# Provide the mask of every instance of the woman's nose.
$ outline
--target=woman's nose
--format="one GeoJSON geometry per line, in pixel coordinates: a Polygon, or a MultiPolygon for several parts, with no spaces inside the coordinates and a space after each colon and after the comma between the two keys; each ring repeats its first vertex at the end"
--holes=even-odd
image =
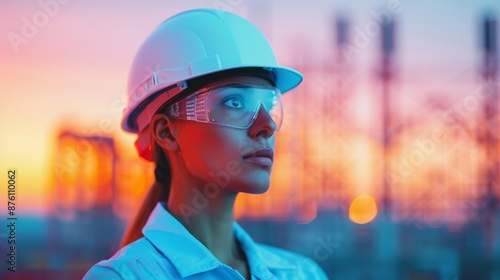
{"type": "Polygon", "coordinates": [[[253,136],[257,137],[262,136],[267,138],[273,135],[277,128],[276,122],[273,120],[270,114],[265,108],[263,104],[261,104],[258,111],[257,116],[253,124],[251,125],[250,130],[250,134],[253,136]]]}

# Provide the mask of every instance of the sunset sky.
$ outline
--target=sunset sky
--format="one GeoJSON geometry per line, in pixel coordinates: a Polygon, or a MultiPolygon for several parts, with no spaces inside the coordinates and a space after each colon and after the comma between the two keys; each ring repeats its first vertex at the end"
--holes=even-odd
{"type": "MultiPolygon", "coordinates": [[[[213,0],[184,1],[176,0],[127,1],[67,0],[12,1],[0,0],[1,19],[0,30],[0,175],[1,187],[7,180],[6,172],[10,167],[18,170],[18,191],[19,211],[42,211],[46,205],[47,193],[52,171],[55,134],[60,127],[71,125],[75,131],[85,134],[100,133],[114,135],[133,157],[133,137],[121,131],[119,126],[124,100],[129,66],[137,49],[150,32],[166,18],[186,9],[202,7],[226,7],[256,23],[270,39],[281,64],[294,65],[297,53],[306,56],[311,65],[333,57],[334,30],[333,25],[335,16],[342,15],[349,19],[353,36],[373,20],[374,15],[387,8],[392,1],[321,1],[255,1],[245,0],[235,1],[213,0]]],[[[500,0],[464,1],[398,0],[397,27],[397,63],[401,72],[402,89],[408,93],[406,102],[411,108],[421,96],[433,91],[454,92],[458,96],[448,96],[452,100],[470,91],[474,84],[473,74],[478,71],[481,57],[479,50],[479,23],[483,15],[490,11],[500,17],[500,0]]],[[[378,38],[371,37],[349,64],[361,76],[354,100],[359,123],[369,121],[370,103],[366,97],[372,87],[374,66],[377,61],[378,38]]],[[[0,202],[6,200],[5,195],[0,195],[0,202]]]]}

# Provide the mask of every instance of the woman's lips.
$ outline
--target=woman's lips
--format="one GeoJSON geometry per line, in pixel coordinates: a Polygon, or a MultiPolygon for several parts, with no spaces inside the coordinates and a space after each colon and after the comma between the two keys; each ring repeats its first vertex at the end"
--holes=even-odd
{"type": "Polygon", "coordinates": [[[259,165],[267,167],[272,166],[273,162],[273,150],[268,148],[259,148],[261,149],[254,150],[244,155],[243,158],[245,161],[253,163],[259,165]]]}
{"type": "Polygon", "coordinates": [[[271,159],[267,157],[251,157],[249,158],[245,158],[245,161],[253,163],[259,165],[267,167],[272,166],[273,162],[272,159],[271,159]]]}

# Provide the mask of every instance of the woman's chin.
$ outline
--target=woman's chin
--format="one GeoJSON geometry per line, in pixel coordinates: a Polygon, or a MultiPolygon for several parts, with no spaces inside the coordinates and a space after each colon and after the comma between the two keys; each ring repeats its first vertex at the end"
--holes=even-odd
{"type": "Polygon", "coordinates": [[[267,192],[268,188],[263,189],[255,190],[254,190],[250,192],[248,192],[246,193],[253,194],[262,194],[266,192],[267,192]]]}
{"type": "Polygon", "coordinates": [[[262,194],[266,192],[269,188],[269,182],[262,184],[257,184],[255,183],[251,185],[240,188],[239,191],[243,193],[254,194],[262,194]]]}

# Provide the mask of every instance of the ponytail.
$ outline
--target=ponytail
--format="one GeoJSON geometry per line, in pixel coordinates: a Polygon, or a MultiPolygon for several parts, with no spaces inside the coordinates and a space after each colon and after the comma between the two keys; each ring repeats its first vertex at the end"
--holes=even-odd
{"type": "Polygon", "coordinates": [[[151,213],[159,201],[167,202],[170,190],[171,178],[170,164],[163,150],[154,141],[152,151],[153,159],[156,165],[155,172],[155,181],[144,198],[141,206],[133,221],[129,226],[121,242],[120,247],[121,248],[135,241],[143,236],[142,229],[145,225],[151,213]]]}

